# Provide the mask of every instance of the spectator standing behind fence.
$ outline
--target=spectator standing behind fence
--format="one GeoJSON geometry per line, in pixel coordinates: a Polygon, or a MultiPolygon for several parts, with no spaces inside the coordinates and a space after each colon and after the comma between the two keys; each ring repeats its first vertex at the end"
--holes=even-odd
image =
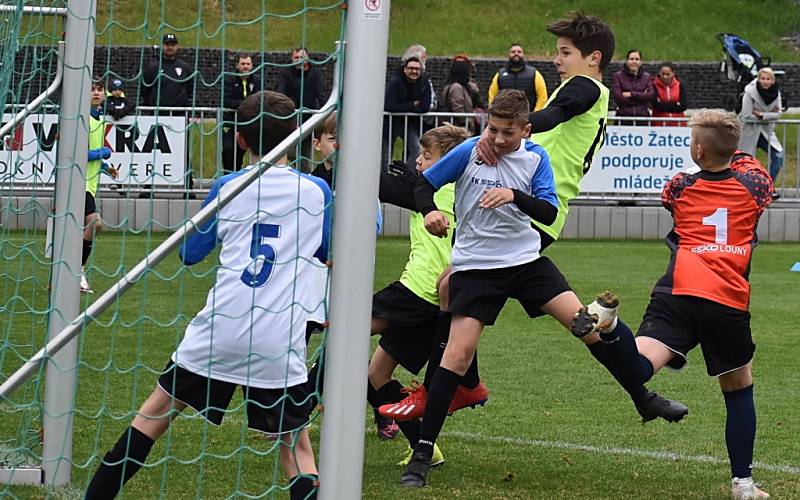
{"type": "MultiPolygon", "coordinates": [[[[315,65],[310,62],[306,49],[301,47],[292,50],[292,62],[290,66],[283,67],[277,76],[276,91],[289,97],[298,109],[302,107],[315,110],[320,109],[325,102],[326,98],[322,73],[315,65]]],[[[303,120],[307,119],[308,115],[303,117],[303,120]]]]}
{"type": "MultiPolygon", "coordinates": [[[[432,96],[431,87],[428,76],[423,73],[423,67],[419,57],[413,56],[404,62],[400,69],[387,86],[385,96],[385,111],[392,113],[416,113],[423,114],[429,111],[432,96]]],[[[402,116],[384,117],[384,123],[382,151],[382,167],[388,164],[396,137],[404,138],[404,152],[403,159],[407,162],[414,161],[419,152],[419,140],[422,117],[401,115],[402,116]]]]}
{"type": "Polygon", "coordinates": [[[739,148],[755,157],[756,149],[761,149],[769,153],[769,172],[773,182],[777,176],[782,166],[784,158],[783,148],[775,132],[775,121],[781,118],[782,110],[781,92],[775,80],[775,74],[771,68],[766,67],[759,70],[757,79],[750,82],[745,88],[742,97],[742,107],[738,116],[743,125],[739,148]]]}
{"type": "Polygon", "coordinates": [[[531,65],[525,62],[523,47],[517,43],[512,43],[508,51],[508,60],[505,66],[495,74],[488,90],[488,104],[491,104],[498,92],[504,89],[516,89],[525,92],[528,98],[531,111],[537,111],[545,106],[548,98],[547,89],[543,76],[531,65]]]}
{"type": "MultiPolygon", "coordinates": [[[[297,109],[304,108],[318,111],[324,104],[327,98],[323,83],[323,76],[320,70],[313,64],[309,60],[308,54],[305,48],[300,47],[292,50],[292,62],[290,66],[283,67],[277,76],[276,91],[289,97],[294,103],[297,109]]],[[[311,135],[301,143],[301,154],[302,158],[299,163],[295,165],[298,170],[306,170],[311,153],[311,135]]],[[[306,113],[299,115],[299,124],[310,118],[311,114],[306,113]]],[[[296,161],[296,150],[288,155],[292,161],[296,161]]]]}
{"type": "MultiPolygon", "coordinates": [[[[253,69],[252,57],[248,54],[242,53],[237,56],[236,73],[228,76],[225,84],[223,100],[223,107],[236,110],[246,97],[262,90],[258,77],[252,73],[253,69]]],[[[222,168],[225,173],[237,171],[242,167],[246,150],[238,145],[235,137],[236,131],[236,113],[228,111],[224,115],[222,143],[222,168]]]]}
{"type": "MultiPolygon", "coordinates": [[[[613,75],[612,90],[613,96],[617,106],[616,116],[625,117],[649,117],[651,104],[655,94],[651,75],[641,68],[642,57],[640,50],[629,50],[622,68],[613,75]]],[[[647,125],[649,120],[633,121],[621,121],[620,125],[647,125]]]]}
{"type": "Polygon", "coordinates": [[[178,57],[179,46],[177,36],[171,33],[163,35],[160,57],[151,62],[145,67],[142,77],[142,87],[140,93],[144,105],[149,106],[172,107],[189,107],[193,104],[194,84],[193,69],[184,61],[178,57]]]}
{"type": "MultiPolygon", "coordinates": [[[[444,112],[465,113],[470,113],[483,107],[480,98],[480,92],[476,83],[469,80],[472,69],[472,63],[466,56],[458,55],[454,59],[450,69],[447,83],[442,91],[441,102],[439,110],[444,112]]],[[[448,120],[456,126],[472,128],[473,121],[462,117],[453,117],[448,120]]]]}
{"type": "MultiPolygon", "coordinates": [[[[430,87],[431,99],[428,110],[430,112],[438,111],[439,103],[437,93],[429,76],[426,72],[426,64],[428,56],[426,47],[419,44],[408,46],[404,53],[401,60],[403,64],[411,57],[417,57],[419,60],[422,66],[423,77],[427,78],[430,87]]],[[[424,118],[423,120],[431,127],[436,126],[432,118],[424,118]]]]}
{"type": "Polygon", "coordinates": [[[134,104],[128,101],[124,92],[123,83],[120,79],[113,79],[109,85],[109,91],[106,96],[106,115],[110,115],[115,120],[119,120],[132,112],[135,108],[134,104]]]}
{"type": "MultiPolygon", "coordinates": [[[[675,75],[673,63],[666,62],[661,65],[658,76],[653,79],[653,86],[655,91],[652,106],[652,117],[663,117],[676,118],[685,117],[685,111],[687,108],[687,102],[685,88],[675,75]]],[[[653,122],[653,126],[687,126],[686,122],[653,122]]]]}

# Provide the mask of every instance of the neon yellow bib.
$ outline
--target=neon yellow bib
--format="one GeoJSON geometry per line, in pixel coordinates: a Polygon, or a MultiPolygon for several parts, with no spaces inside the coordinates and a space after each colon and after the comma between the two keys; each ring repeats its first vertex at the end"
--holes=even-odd
{"type": "Polygon", "coordinates": [[[573,78],[588,78],[600,88],[600,97],[588,111],[572,118],[548,131],[534,134],[533,141],[544,147],[549,155],[555,181],[559,205],[557,217],[554,223],[548,227],[535,222],[534,223],[554,239],[558,239],[565,223],[568,212],[568,203],[578,195],[580,181],[590,167],[593,156],[604,143],[609,101],[609,89],[601,82],[585,76],[577,76],[566,80],[555,90],[548,100],[547,105],[555,99],[562,88],[573,78]]]}

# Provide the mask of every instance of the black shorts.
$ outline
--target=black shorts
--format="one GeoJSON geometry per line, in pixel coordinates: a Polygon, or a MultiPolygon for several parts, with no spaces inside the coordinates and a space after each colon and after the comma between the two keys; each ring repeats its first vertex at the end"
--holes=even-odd
{"type": "Polygon", "coordinates": [[[687,361],[686,356],[690,350],[700,344],[705,361],[708,375],[715,377],[732,371],[746,365],[752,360],[755,348],[751,335],[749,312],[737,309],[699,297],[661,293],[654,293],[647,308],[637,335],[655,339],[677,354],[668,364],[671,368],[678,369],[684,367],[687,361]]]}
{"type": "Polygon", "coordinates": [[[385,288],[374,294],[372,313],[373,318],[385,319],[388,325],[378,344],[402,366],[411,373],[418,374],[424,366],[429,358],[436,335],[436,326],[440,312],[439,307],[419,297],[400,282],[393,282],[385,288]]]}
{"type": "Polygon", "coordinates": [[[476,318],[486,325],[493,325],[508,298],[517,299],[531,318],[543,315],[541,307],[560,294],[571,290],[567,280],[552,261],[546,257],[540,257],[534,261],[507,268],[465,270],[454,272],[450,277],[450,313],[476,318]]]}
{"type": "Polygon", "coordinates": [[[85,217],[97,212],[96,206],[96,202],[94,196],[90,192],[86,191],[85,194],[85,217]]]}
{"type": "MultiPolygon", "coordinates": [[[[307,384],[303,383],[286,389],[266,389],[241,386],[246,405],[249,428],[272,434],[280,434],[301,429],[308,423],[311,407],[307,384]]],[[[189,371],[169,361],[158,381],[160,388],[173,398],[186,404],[194,409],[214,425],[220,425],[238,384],[216,380],[189,371]]]]}

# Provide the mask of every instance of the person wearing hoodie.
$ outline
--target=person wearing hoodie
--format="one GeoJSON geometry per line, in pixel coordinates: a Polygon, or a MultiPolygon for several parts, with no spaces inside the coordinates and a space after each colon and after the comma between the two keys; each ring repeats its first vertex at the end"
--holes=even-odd
{"type": "Polygon", "coordinates": [[[781,93],[778,85],[775,80],[775,73],[770,67],[760,68],[757,77],[746,86],[742,97],[742,107],[738,117],[742,124],[742,134],[739,145],[739,149],[754,156],[758,148],[769,153],[769,172],[773,182],[777,176],[782,166],[784,158],[783,148],[775,132],[775,121],[780,119],[782,111],[781,93]]]}
{"type": "MultiPolygon", "coordinates": [[[[655,91],[652,106],[652,117],[665,117],[674,118],[685,117],[685,111],[687,108],[687,104],[685,88],[675,75],[672,63],[668,62],[662,63],[657,76],[653,78],[653,86],[655,91]]],[[[670,121],[666,122],[653,122],[652,126],[686,126],[686,122],[677,122],[670,121]]]]}
{"type": "MultiPolygon", "coordinates": [[[[420,59],[413,56],[404,61],[400,69],[387,86],[385,96],[385,111],[391,113],[428,113],[432,97],[431,87],[428,76],[423,72],[423,66],[420,59]]],[[[404,138],[404,154],[402,159],[407,163],[413,161],[419,154],[419,140],[422,121],[419,117],[402,116],[384,117],[384,123],[381,166],[385,169],[389,162],[395,140],[399,137],[404,138]]]]}
{"type": "MultiPolygon", "coordinates": [[[[617,105],[616,117],[649,117],[651,104],[655,94],[651,75],[641,68],[642,59],[641,52],[637,50],[629,50],[622,68],[613,75],[612,88],[613,97],[617,105]]],[[[647,125],[650,120],[633,121],[626,120],[620,122],[621,125],[647,125]]]]}

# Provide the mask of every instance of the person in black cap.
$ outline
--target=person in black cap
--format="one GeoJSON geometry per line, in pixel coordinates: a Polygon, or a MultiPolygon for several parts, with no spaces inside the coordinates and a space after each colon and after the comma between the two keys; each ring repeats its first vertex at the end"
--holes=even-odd
{"type": "Polygon", "coordinates": [[[194,88],[194,70],[184,61],[178,58],[178,41],[177,36],[171,33],[163,35],[161,57],[152,61],[145,67],[142,78],[142,87],[140,93],[144,105],[150,106],[173,107],[187,107],[192,105],[194,88]]]}
{"type": "Polygon", "coordinates": [[[119,120],[131,113],[134,109],[134,104],[128,101],[124,92],[122,79],[114,79],[108,84],[109,91],[106,97],[106,114],[114,118],[114,120],[119,120]]]}

